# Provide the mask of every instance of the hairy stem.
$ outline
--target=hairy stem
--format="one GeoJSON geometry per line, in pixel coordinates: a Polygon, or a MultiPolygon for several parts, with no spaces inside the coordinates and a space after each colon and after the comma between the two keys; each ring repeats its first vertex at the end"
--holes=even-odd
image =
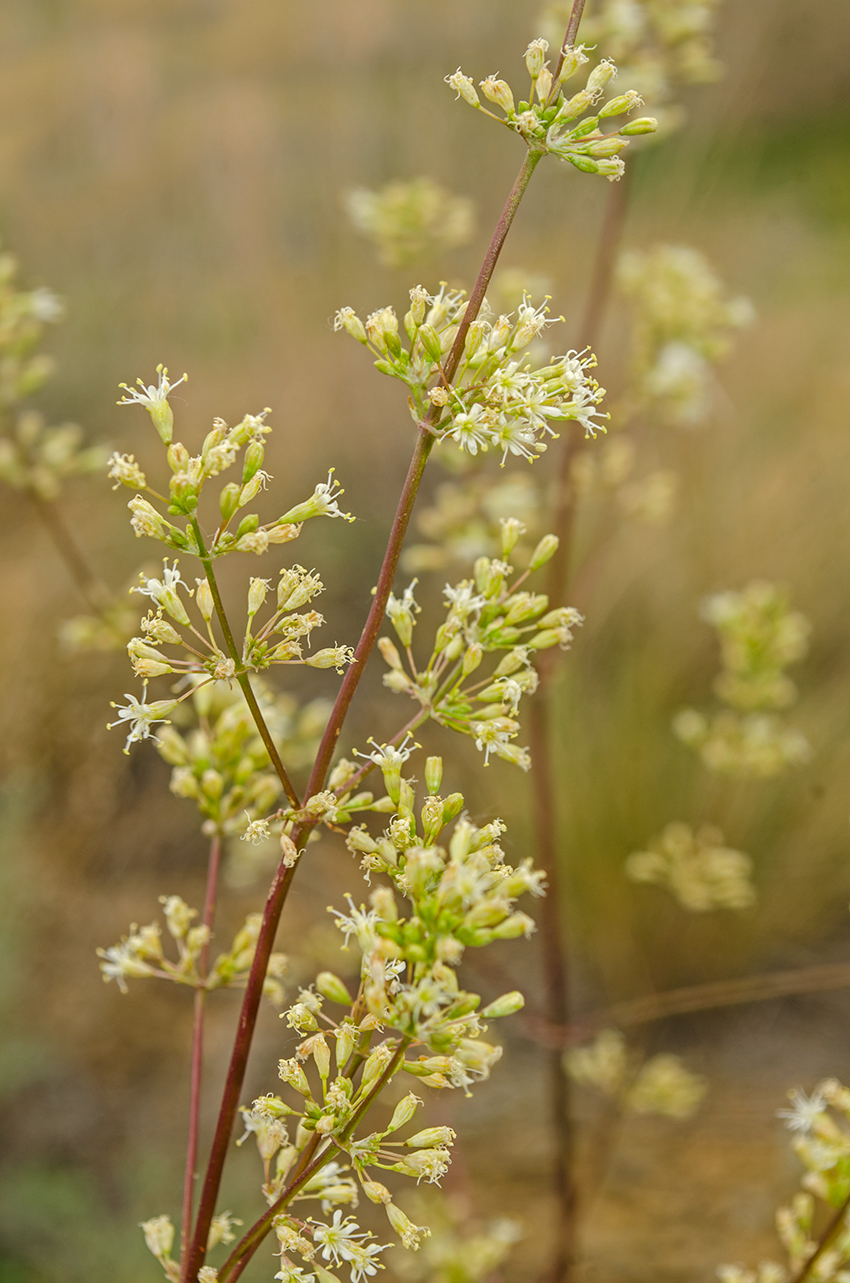
{"type": "MultiPolygon", "coordinates": [[[[236,679],[243,693],[269,757],[290,802],[296,808],[300,808],[300,800],[292,784],[258,704],[247,673],[237,671],[236,679]]],[[[238,669],[242,667],[242,659],[235,642],[223,605],[213,569],[197,519],[192,516],[191,524],[212,596],[217,616],[229,654],[238,669]]]]}
{"type": "MultiPolygon", "coordinates": [[[[219,1283],[231,1282],[239,1277],[264,1238],[272,1227],[273,1221],[338,1150],[332,1142],[326,1148],[306,1165],[299,1164],[300,1170],[296,1169],[296,1174],[279,1198],[268,1210],[244,1235],[219,1273],[219,1283]]],[[[404,1037],[379,1078],[358,1106],[339,1138],[342,1143],[351,1138],[358,1124],[395,1073],[411,1041],[410,1037],[404,1037]]],[[[315,1137],[309,1143],[315,1150],[318,1146],[318,1141],[315,1137]]]]}
{"type": "MultiPolygon", "coordinates": [[[[196,1175],[200,1115],[204,1035],[204,1021],[207,990],[201,986],[195,990],[194,1001],[189,1122],[182,1211],[181,1254],[187,1253],[191,1232],[194,1186],[196,1175]]],[[[214,918],[221,850],[221,836],[216,832],[210,843],[205,901],[202,924],[211,930],[214,918]]],[[[206,976],[209,952],[209,945],[204,945],[198,957],[198,971],[201,976],[206,976]]]]}
{"type": "MultiPolygon", "coordinates": [[[[265,976],[279,921],[296,868],[279,864],[267,898],[251,971],[247,982],[198,1211],[197,1222],[180,1283],[193,1283],[204,1259],[205,1250],[256,1023],[265,976]]],[[[419,486],[435,440],[432,429],[440,409],[434,405],[419,427],[416,445],[392,525],[374,597],[351,664],[344,677],[317,754],[306,790],[308,798],[322,789],[344,721],[381,626],[419,486]]],[[[541,154],[528,150],[499,219],[443,372],[447,383],[454,378],[462,353],[466,332],[479,311],[510,226],[541,154]]],[[[301,824],[292,832],[292,839],[301,850],[313,825],[301,824]]],[[[208,557],[204,564],[218,611],[217,589],[208,557]]],[[[199,529],[193,519],[198,546],[205,552],[199,529]]]]}

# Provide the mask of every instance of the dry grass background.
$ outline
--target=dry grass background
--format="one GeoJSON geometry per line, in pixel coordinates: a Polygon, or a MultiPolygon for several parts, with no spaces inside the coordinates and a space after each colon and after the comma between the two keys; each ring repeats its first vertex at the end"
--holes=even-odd
{"type": "MultiPolygon", "coordinates": [[[[585,1008],[675,985],[848,956],[850,713],[850,439],[847,432],[850,233],[849,11],[829,0],[801,7],[790,0],[741,0],[723,10],[720,51],[730,70],[723,83],[691,94],[689,129],[640,161],[626,242],[683,241],[708,252],[733,290],[751,295],[760,315],[722,371],[725,410],[705,433],[657,436],[646,448],[682,474],[682,504],[665,531],[617,528],[586,603],[588,620],[558,688],[567,917],[576,947],[576,1001],[585,1008]],[[797,719],[817,750],[809,766],[777,782],[718,786],[669,735],[670,715],[685,703],[705,704],[717,656],[696,611],[702,594],[757,576],[781,580],[815,626],[797,719]],[[757,861],[758,911],[696,918],[621,876],[623,857],[671,819],[712,820],[757,861]]],[[[402,298],[415,279],[467,282],[518,161],[512,140],[455,102],[440,80],[460,62],[476,76],[516,66],[538,6],[509,0],[329,0],[320,7],[277,0],[7,0],[0,13],[0,232],[34,279],[66,297],[70,318],[52,342],[59,374],[41,398],[45,411],[151,461],[139,414],[114,409],[115,387],[163,361],[191,378],[176,415],[190,437],[212,418],[274,407],[269,469],[285,493],[298,496],[334,463],[361,522],[304,534],[300,555],[323,567],[330,632],[353,637],[409,450],[408,421],[396,387],[373,375],[357,346],[333,334],[327,320],[343,302],[364,310],[402,298]],[[478,200],[481,233],[474,247],[404,275],[377,267],[340,213],[345,189],[423,173],[478,200]]],[[[4,491],[0,549],[3,808],[0,886],[0,997],[6,1031],[0,1056],[0,1282],[131,1283],[154,1276],[134,1222],[176,1204],[185,1102],[187,1011],[181,994],[136,984],[129,998],[101,985],[92,951],[149,915],[160,891],[198,898],[205,852],[189,807],[166,793],[167,770],[145,747],[126,759],[105,729],[106,703],[128,685],[123,657],[68,659],[56,650],[57,622],[79,607],[25,503],[4,491]]],[[[691,1124],[634,1120],[616,1132],[584,1097],[580,1102],[588,1280],[710,1280],[716,1263],[773,1252],[772,1209],[797,1180],[775,1112],[789,1084],[849,1074],[848,996],[836,994],[666,1021],[645,1034],[648,1048],[679,1050],[712,1081],[710,1099],[691,1124]]],[[[547,1142],[538,1053],[515,1029],[495,1078],[475,1095],[452,1187],[481,1213],[520,1215],[528,1231],[505,1276],[534,1278],[543,1262],[549,1208],[540,1169],[547,1142]]],[[[554,306],[575,326],[606,186],[551,167],[539,170],[505,259],[553,280],[554,306]]],[[[66,511],[101,572],[118,586],[145,554],[128,533],[121,496],[92,481],[70,488],[66,511]]],[[[283,926],[299,980],[328,941],[323,907],[355,882],[348,859],[318,846],[283,926]]],[[[462,759],[476,811],[504,813],[516,854],[528,848],[525,785],[499,764],[477,783],[462,759]]],[[[248,1090],[267,1090],[281,1029],[267,1013],[248,1090]]],[[[224,996],[210,1030],[210,1081],[225,1055],[235,1006],[224,996]]],[[[615,313],[600,346],[602,380],[616,389],[623,329],[615,313]]],[[[354,739],[397,716],[376,708],[376,677],[355,715],[354,739]]],[[[538,983],[535,944],[502,954],[533,993],[538,983]]],[[[248,1208],[249,1155],[239,1155],[227,1196],[238,1213],[248,1208]]],[[[258,904],[255,888],[233,894],[224,925],[258,904]]],[[[591,513],[582,533],[588,549],[606,518],[591,513]]],[[[246,1278],[270,1277],[266,1258],[246,1278]]]]}

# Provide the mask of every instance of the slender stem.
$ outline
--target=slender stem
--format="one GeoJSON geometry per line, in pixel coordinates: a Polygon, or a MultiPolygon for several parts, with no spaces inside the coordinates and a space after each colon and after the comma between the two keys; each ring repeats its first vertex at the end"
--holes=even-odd
{"type": "MultiPolygon", "coordinates": [[[[290,780],[252,689],[247,673],[238,672],[236,676],[272,764],[291,803],[296,808],[300,808],[300,800],[290,780]]],[[[224,608],[210,558],[197,519],[192,516],[191,524],[212,596],[216,612],[230,657],[239,669],[242,664],[242,658],[237,648],[224,608]]]]}
{"type": "MultiPolygon", "coordinates": [[[[280,917],[296,868],[279,864],[267,898],[251,970],[247,982],[200,1201],[192,1243],[181,1274],[181,1283],[194,1283],[204,1255],[257,1018],[263,985],[280,917]]],[[[392,526],[374,596],[352,663],[347,670],[317,752],[307,789],[308,798],[321,790],[324,783],[346,715],[380,630],[419,486],[435,440],[432,430],[440,409],[434,404],[419,429],[416,444],[392,526]]],[[[528,150],[487,249],[476,283],[442,373],[448,383],[455,376],[462,353],[466,332],[477,315],[517,209],[541,154],[528,150]]],[[[292,839],[300,850],[314,825],[301,824],[292,832],[292,839]]],[[[209,557],[204,563],[217,611],[220,606],[209,557]]],[[[199,548],[206,553],[197,523],[193,521],[199,548]]]]}
{"type": "Polygon", "coordinates": [[[42,499],[30,490],[29,497],[38,516],[78,590],[93,614],[101,615],[109,596],[108,590],[91,567],[68,526],[60,514],[55,503],[42,499]]]}
{"type": "MultiPolygon", "coordinates": [[[[548,890],[538,914],[543,962],[545,1007],[550,1020],[558,1013],[554,1023],[567,1028],[569,1018],[568,953],[562,915],[554,780],[551,771],[550,731],[547,706],[541,698],[531,701],[529,717],[529,742],[534,765],[533,806],[537,862],[547,872],[548,890]]],[[[557,1205],[553,1254],[548,1274],[554,1283],[570,1278],[576,1256],[578,1193],[574,1172],[575,1137],[571,1117],[570,1082],[562,1067],[560,1050],[554,1046],[546,1053],[549,1115],[552,1137],[551,1174],[552,1189],[557,1205]]]]}
{"type": "MultiPolygon", "coordinates": [[[[554,782],[549,764],[552,751],[551,685],[557,670],[558,652],[554,648],[542,653],[539,664],[540,683],[536,699],[532,701],[529,723],[530,750],[534,766],[531,783],[538,863],[548,871],[549,891],[540,914],[540,938],[543,962],[546,1009],[550,1022],[566,1028],[569,1024],[568,948],[561,913],[558,870],[564,859],[558,840],[554,782]]],[[[553,1141],[552,1181],[557,1207],[554,1252],[548,1275],[552,1283],[567,1283],[575,1264],[578,1208],[578,1193],[574,1172],[575,1141],[570,1109],[570,1083],[561,1066],[559,1051],[555,1047],[548,1054],[549,1107],[553,1141]]],[[[628,190],[625,177],[611,186],[597,246],[580,333],[580,344],[590,346],[596,342],[610,294],[617,249],[622,234],[628,202],[628,190]]],[[[572,478],[574,458],[584,446],[584,439],[572,433],[562,446],[550,529],[559,537],[559,545],[548,567],[547,590],[551,603],[559,603],[567,590],[578,498],[572,478]]],[[[575,30],[565,38],[564,47],[574,42],[575,30]]]]}
{"type": "MultiPolygon", "coordinates": [[[[189,1124],[183,1198],[181,1241],[181,1250],[184,1254],[188,1249],[191,1232],[194,1186],[196,1175],[200,1115],[203,1056],[205,1004],[207,995],[206,987],[197,987],[194,997],[193,1035],[192,1041],[189,1124]]],[[[221,836],[216,832],[210,844],[205,902],[202,924],[211,930],[214,918],[221,850],[221,836]]],[[[207,971],[209,944],[203,946],[198,959],[198,970],[200,975],[205,976],[207,971]]]]}
{"type": "Polygon", "coordinates": [[[845,1216],[850,1208],[850,1191],[832,1217],[821,1235],[815,1250],[790,1281],[790,1283],[803,1283],[809,1276],[814,1266],[827,1248],[843,1225],[845,1216]]]}
{"type": "MultiPolygon", "coordinates": [[[[338,1147],[330,1142],[327,1147],[298,1172],[277,1200],[268,1210],[246,1233],[234,1249],[219,1273],[220,1283],[237,1279],[271,1228],[273,1221],[293,1198],[331,1158],[338,1147]]],[[[356,1127],[396,1071],[411,1041],[410,1037],[404,1037],[381,1075],[360,1103],[338,1139],[344,1143],[352,1136],[356,1127]]]]}
{"type": "Polygon", "coordinates": [[[553,76],[553,81],[556,85],[567,49],[574,46],[585,5],[585,0],[574,0],[573,6],[553,76]]]}

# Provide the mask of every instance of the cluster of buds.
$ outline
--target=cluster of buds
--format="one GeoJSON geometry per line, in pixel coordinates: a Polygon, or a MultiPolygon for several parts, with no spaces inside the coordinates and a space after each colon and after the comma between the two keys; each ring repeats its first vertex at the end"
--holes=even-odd
{"type": "Polygon", "coordinates": [[[804,1270],[817,1250],[816,1260],[811,1262],[810,1274],[815,1283],[841,1283],[846,1272],[842,1267],[850,1254],[850,1227],[844,1222],[823,1250],[820,1246],[819,1233],[814,1228],[817,1200],[822,1200],[831,1217],[835,1208],[843,1204],[850,1189],[848,1174],[850,1167],[850,1090],[835,1079],[825,1079],[809,1097],[797,1087],[789,1092],[792,1107],[777,1111],[793,1134],[792,1148],[804,1167],[803,1189],[794,1196],[789,1205],[779,1208],[775,1217],[778,1235],[787,1257],[787,1266],[767,1260],[754,1271],[740,1265],[723,1265],[716,1272],[723,1283],[780,1283],[804,1270]]]}
{"type": "MultiPolygon", "coordinates": [[[[175,1235],[175,1228],[169,1216],[161,1215],[140,1223],[147,1247],[160,1264],[169,1283],[178,1283],[180,1276],[180,1266],[172,1257],[175,1235]]],[[[228,1211],[214,1215],[211,1223],[207,1246],[208,1250],[220,1244],[227,1244],[235,1240],[234,1228],[244,1223],[228,1211]]],[[[204,1265],[198,1273],[198,1283],[217,1283],[217,1271],[204,1265]]]]}
{"type": "Polygon", "coordinates": [[[626,861],[625,872],[632,881],[651,883],[667,887],[683,907],[693,912],[703,912],[718,908],[741,910],[752,907],[756,899],[756,892],[751,880],[752,860],[748,855],[725,846],[722,832],[712,826],[703,825],[695,832],[685,823],[671,823],[666,826],[660,835],[649,842],[646,849],[632,853],[626,861]]]}
{"type": "Polygon", "coordinates": [[[650,408],[675,426],[692,427],[702,422],[710,410],[713,368],[728,352],[732,333],[752,322],[753,308],[745,297],[729,297],[707,259],[697,251],[683,246],[660,245],[649,251],[624,253],[618,266],[619,283],[633,306],[631,412],[650,408]]]}
{"type": "MultiPolygon", "coordinates": [[[[723,70],[713,55],[712,28],[718,0],[599,0],[582,22],[582,32],[590,46],[616,62],[624,78],[650,103],[665,133],[681,121],[682,111],[671,104],[686,85],[714,82],[723,70]]],[[[556,0],[545,7],[536,28],[553,40],[559,40],[570,16],[572,5],[569,0],[556,0]]]]}
{"type": "Polygon", "coordinates": [[[304,656],[301,641],[325,621],[315,610],[299,614],[296,609],[323,589],[319,577],[299,566],[282,569],[276,595],[276,608],[265,624],[255,632],[257,615],[269,595],[270,581],[252,577],[248,591],[244,642],[239,662],[220,647],[213,629],[215,601],[208,579],[196,579],[196,589],[189,589],[182,577],[176,559],[171,567],[166,558],[161,578],[140,574],[140,586],[132,590],[150,598],[154,606],[141,621],[141,636],[132,637],[126,647],[135,675],[146,683],[155,677],[178,674],[191,683],[179,700],[158,701],[156,707],[132,699],[126,707],[118,707],[118,722],[129,722],[131,727],[125,748],[131,743],[150,736],[152,723],[163,720],[198,689],[198,683],[228,683],[248,672],[261,671],[278,664],[301,664],[320,669],[335,668],[338,673],[354,659],[351,647],[335,645],[304,656]],[[178,589],[182,588],[193,601],[206,635],[192,624],[186,602],[178,589]],[[180,647],[185,657],[178,658],[161,647],[180,647]]]}
{"type": "MultiPolygon", "coordinates": [[[[220,683],[197,686],[191,700],[182,705],[178,715],[181,730],[170,724],[159,731],[154,742],[160,754],[172,767],[170,789],[175,795],[194,800],[204,820],[203,831],[209,835],[253,835],[252,828],[272,808],[282,790],[278,776],[270,769],[269,756],[240,689],[220,683]]],[[[279,750],[293,767],[302,766],[312,759],[329,710],[326,700],[316,700],[300,709],[291,695],[273,694],[259,682],[255,687],[255,694],[266,724],[279,750]]]]}
{"type": "Polygon", "coordinates": [[[539,38],[531,42],[524,56],[531,83],[528,100],[518,100],[507,82],[492,74],[479,83],[486,100],[502,109],[502,117],[484,107],[473,81],[459,69],[445,80],[467,102],[520,135],[534,154],[551,154],[584,172],[600,174],[616,181],[624,171],[624,164],[618,154],[627,147],[631,137],[653,133],[658,123],[652,116],[634,119],[607,133],[603,131],[609,121],[628,114],[644,102],[634,89],[609,99],[599,107],[606,86],[617,73],[613,62],[604,59],[590,72],[584,88],[567,98],[563,85],[589,60],[583,46],[565,48],[555,77],[545,59],[549,46],[547,39],[539,38]]]}
{"type": "MultiPolygon", "coordinates": [[[[494,754],[527,770],[531,764],[527,750],[512,743],[519,732],[518,710],[523,694],[535,692],[538,678],[532,661],[537,652],[558,645],[566,649],[583,617],[571,607],[550,609],[547,595],[522,588],[526,578],[549,560],[559,545],[555,535],[546,535],[535,547],[525,571],[514,579],[514,567],[504,559],[478,558],[474,566],[474,578],[445,588],[447,616],[437,630],[427,666],[418,668],[411,648],[416,610],[412,583],[400,599],[391,595],[386,612],[403,647],[406,663],[394,642],[385,636],[378,643],[389,669],[383,683],[396,693],[407,693],[421,704],[425,713],[447,727],[471,737],[487,759],[494,754]],[[487,653],[502,652],[499,662],[483,678],[478,671],[487,653]]],[[[501,558],[509,557],[524,527],[516,519],[502,522],[501,558]]]]}
{"type": "MultiPolygon", "coordinates": [[[[155,922],[140,928],[134,924],[118,944],[97,950],[104,982],[115,980],[122,992],[127,993],[127,980],[151,977],[168,980],[195,989],[213,990],[228,987],[242,987],[246,983],[253,960],[262,919],[259,913],[249,914],[243,926],[236,934],[228,951],[219,955],[208,972],[202,967],[211,938],[210,928],[204,924],[192,925],[198,914],[177,895],[160,897],[168,933],[176,944],[177,960],[169,959],[164,952],[160,925],[155,922]]],[[[264,986],[264,993],[276,1006],[283,1002],[282,978],[288,962],[283,954],[273,954],[264,986]]]]}
{"type": "Polygon", "coordinates": [[[598,420],[606,417],[598,408],[606,392],[587,372],[597,365],[592,353],[571,351],[537,366],[526,351],[552,321],[545,303],[536,308],[526,296],[514,315],[493,316],[486,301],[467,331],[461,360],[452,387],[446,382],[441,365],[453,345],[468,304],[465,293],[442,286],[434,297],[419,285],[410,290],[411,307],[402,320],[409,344],[402,342],[398,318],[392,306],[378,310],[363,322],[350,307],[338,311],[334,328],[344,329],[375,353],[377,370],[404,382],[410,390],[409,408],[415,421],[420,423],[430,414],[431,429],[440,441],[452,441],[463,451],[473,456],[491,449],[501,453],[503,463],[509,453],[532,461],[546,449],[545,436],[558,437],[552,423],[577,421],[588,437],[606,429],[598,420]]]}
{"type": "Polygon", "coordinates": [[[288,510],[275,521],[262,525],[256,512],[245,515],[232,530],[233,520],[242,509],[253,502],[271,479],[263,469],[266,437],[272,429],[265,422],[269,409],[257,415],[247,414],[235,428],[216,418],[197,455],[193,457],[182,443],[173,441],[174,418],[168,397],[186,376],[172,384],[165,366],[157,366],[158,383],[147,386],[139,379],[139,389],[122,384],[126,394],[118,404],[140,404],[146,408],[166,448],[171,475],[167,502],[147,485],[147,479],[132,455],[113,454],[108,475],[119,484],[147,493],[166,505],[169,515],[189,519],[182,527],[171,522],[140,492],[127,504],[132,513],[131,522],[137,536],[153,537],[173,549],[214,558],[236,551],[263,554],[272,544],[287,543],[298,536],[303,522],[319,515],[354,519],[340,509],[337,500],[343,492],[333,480],[332,469],[327,481],[317,485],[312,496],[288,510]],[[199,547],[196,515],[204,483],[231,468],[242,453],[241,481],[224,484],[218,496],[220,520],[207,549],[199,547]]]}
{"type": "Polygon", "coordinates": [[[346,198],[346,208],[353,225],[374,243],[384,266],[403,267],[420,258],[466,243],[471,237],[474,225],[473,204],[468,198],[455,196],[425,176],[408,182],[396,181],[375,192],[360,188],[351,191],[346,198]]]}
{"type": "Polygon", "coordinates": [[[704,1079],[687,1069],[679,1057],[668,1053],[660,1053],[641,1063],[628,1049],[623,1035],[618,1031],[609,1029],[601,1032],[592,1044],[570,1050],[564,1055],[564,1069],[575,1082],[593,1087],[617,1102],[621,1110],[628,1113],[661,1115],[681,1120],[691,1117],[706,1093],[707,1085],[704,1079]]]}
{"type": "MultiPolygon", "coordinates": [[[[326,1214],[335,1204],[356,1205],[359,1190],[383,1209],[405,1248],[416,1249],[429,1230],[410,1222],[374,1169],[438,1184],[449,1164],[454,1133],[447,1125],[421,1128],[401,1141],[396,1135],[411,1123],[422,1101],[411,1091],[399,1101],[386,1128],[361,1134],[358,1124],[384,1088],[400,1071],[433,1088],[464,1088],[488,1076],[502,1049],[483,1040],[484,1021],[510,1015],[523,1007],[522,994],[507,993],[479,1010],[480,996],[460,989],[456,972],[465,948],[527,935],[533,920],[513,907],[523,893],[541,894],[542,875],[527,860],[517,869],[506,864],[498,839],[505,826],[499,821],[479,827],[459,816],[465,801],[459,793],[441,796],[442,760],[431,756],[424,765],[428,792],[417,812],[413,787],[402,771],[413,749],[382,746],[370,756],[380,769],[394,814],[385,832],[375,839],[364,826],[352,829],[347,842],[369,876],[382,873],[390,881],[371,892],[369,909],[348,897],[347,912],[332,910],[346,943],[354,936],[361,956],[359,991],[354,996],[340,977],[325,970],[281,1016],[301,1040],[291,1057],[280,1061],[278,1074],[298,1103],[274,1094],[264,1095],[243,1111],[248,1134],[254,1134],[263,1167],[263,1191],[269,1203],[284,1207],[300,1198],[319,1199],[326,1214]],[[308,1144],[311,1156],[327,1156],[308,1185],[286,1192],[308,1144]],[[290,1142],[287,1120],[296,1121],[296,1134],[290,1142]],[[444,845],[437,844],[447,826],[454,825],[444,845]],[[409,905],[408,917],[400,910],[399,897],[409,905]]],[[[274,1222],[282,1255],[281,1279],[303,1279],[296,1255],[325,1283],[327,1272],[316,1259],[349,1267],[351,1283],[357,1283],[380,1267],[381,1245],[370,1245],[355,1220],[337,1208],[331,1224],[298,1222],[284,1209],[274,1222]]],[[[336,786],[343,791],[353,764],[345,762],[336,786]]]]}
{"type": "Polygon", "coordinates": [[[704,601],[701,615],[719,630],[723,668],[713,687],[728,709],[709,717],[692,709],[682,710],[674,720],[674,731],[682,741],[698,750],[708,768],[719,773],[766,778],[808,760],[811,750],[804,736],[774,711],[787,708],[797,697],[796,687],[783,671],[789,664],[799,661],[807,652],[810,627],[804,615],[789,609],[786,596],[774,585],[756,580],[741,591],[715,594],[704,601]]]}

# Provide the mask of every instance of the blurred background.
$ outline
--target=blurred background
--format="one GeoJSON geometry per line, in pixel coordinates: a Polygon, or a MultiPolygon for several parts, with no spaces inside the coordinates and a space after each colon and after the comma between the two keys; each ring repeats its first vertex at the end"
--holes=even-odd
{"type": "MultiPolygon", "coordinates": [[[[654,436],[653,459],[679,474],[679,505],[665,526],[619,523],[591,505],[579,529],[579,556],[605,546],[581,584],[586,619],[555,689],[564,917],[573,948],[573,1006],[582,1013],[675,987],[850,959],[847,778],[850,771],[850,441],[846,429],[850,381],[850,8],[828,1],[744,0],[720,7],[716,28],[723,79],[685,94],[686,127],[637,158],[624,244],[639,250],[665,240],[705,252],[730,293],[750,296],[758,315],[721,368],[718,408],[705,430],[654,436]],[[704,595],[758,578],[778,581],[813,624],[811,651],[794,675],[803,695],[792,719],[814,747],[810,763],[775,779],[739,783],[711,776],[669,730],[681,706],[710,707],[717,638],[697,614],[704,595]],[[623,861],[672,820],[714,824],[755,862],[756,908],[691,915],[663,891],[627,881],[623,861]]],[[[31,285],[49,285],[65,299],[67,319],[48,339],[57,374],[36,399],[43,413],[152,466],[157,444],[141,411],[115,408],[118,382],[152,378],[157,361],[190,378],[173,403],[182,440],[197,441],[217,414],[230,421],[272,406],[268,463],[276,493],[295,503],[334,465],[357,523],[305,530],[297,555],[323,572],[328,639],[355,641],[412,444],[401,387],[376,375],[361,348],[331,329],[336,308],[403,307],[413,283],[470,285],[519,159],[519,142],[456,101],[441,79],[460,65],[477,80],[493,70],[516,79],[539,5],[508,0],[328,0],[320,6],[268,0],[6,0],[0,11],[0,235],[31,285]],[[423,175],[476,202],[477,230],[468,245],[401,270],[381,265],[345,215],[345,192],[423,175]]],[[[2,737],[0,1047],[0,1282],[131,1283],[158,1276],[136,1222],[179,1206],[190,1016],[185,993],[137,982],[126,997],[100,981],[94,950],[154,916],[159,893],[201,899],[206,855],[192,806],[168,793],[168,769],[147,744],[125,757],[107,705],[131,685],[123,653],[70,655],[56,641],[62,621],[83,607],[24,495],[4,486],[0,535],[2,737]]],[[[657,1020],[634,1033],[643,1053],[677,1052],[710,1086],[693,1118],[610,1118],[591,1093],[577,1095],[584,1279],[709,1280],[719,1262],[777,1256],[772,1210],[795,1189],[799,1173],[776,1113],[789,1086],[850,1075],[850,994],[839,990],[657,1020]]],[[[525,1229],[503,1275],[529,1280],[545,1269],[552,1209],[545,1180],[550,1141],[533,1022],[504,1024],[505,1058],[470,1102],[451,1102],[461,1141],[447,1189],[472,1218],[509,1216],[525,1229]]],[[[504,266],[544,279],[573,346],[609,185],[553,163],[540,166],[505,251],[504,266]]],[[[349,855],[325,841],[312,848],[281,927],[293,982],[306,983],[339,947],[324,908],[360,883],[349,855]]],[[[148,554],[127,526],[126,496],[96,476],[67,485],[62,514],[104,580],[118,590],[148,554]]],[[[457,776],[476,818],[498,813],[509,823],[508,858],[531,851],[528,780],[500,761],[481,776],[477,758],[433,729],[420,736],[431,751],[458,754],[457,776]]],[[[378,671],[364,680],[345,747],[394,731],[407,714],[383,694],[378,671]]],[[[541,981],[535,940],[503,950],[493,975],[470,971],[467,983],[493,997],[507,974],[535,1000],[541,981]]],[[[273,1088],[282,1032],[272,1009],[264,1014],[245,1099],[273,1088]]],[[[614,302],[598,344],[601,380],[616,397],[624,382],[622,305],[614,302]]],[[[210,1022],[207,1079],[213,1104],[239,996],[222,994],[210,1022]]],[[[252,1219],[256,1157],[238,1152],[223,1203],[252,1219]]],[[[262,880],[228,890],[222,934],[263,901],[262,880]]],[[[334,695],[335,675],[310,672],[307,695],[334,695]]],[[[244,1278],[271,1278],[267,1252],[244,1278]]],[[[443,579],[424,575],[422,596],[437,595],[443,579]]]]}

